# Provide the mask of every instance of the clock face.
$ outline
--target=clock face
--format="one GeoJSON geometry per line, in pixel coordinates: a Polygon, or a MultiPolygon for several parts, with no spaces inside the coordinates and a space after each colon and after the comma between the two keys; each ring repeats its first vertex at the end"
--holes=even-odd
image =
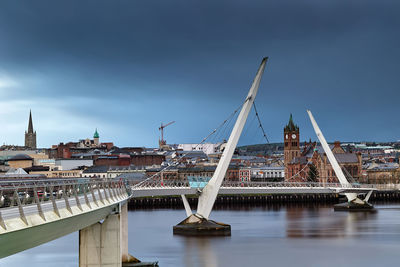
{"type": "Polygon", "coordinates": [[[287,140],[288,138],[288,134],[287,133],[285,137],[286,137],[287,140]]]}
{"type": "Polygon", "coordinates": [[[296,138],[296,134],[292,134],[292,138],[295,139],[296,138]]]}

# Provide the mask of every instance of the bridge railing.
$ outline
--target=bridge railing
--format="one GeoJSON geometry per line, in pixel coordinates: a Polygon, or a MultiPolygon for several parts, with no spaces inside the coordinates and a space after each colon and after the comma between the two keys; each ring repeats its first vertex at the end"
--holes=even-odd
{"type": "MultiPolygon", "coordinates": [[[[287,187],[294,188],[292,187],[301,188],[337,188],[348,189],[353,188],[366,189],[389,190],[396,190],[400,189],[400,186],[397,184],[365,184],[355,183],[344,185],[337,183],[329,183],[307,182],[272,182],[238,181],[231,181],[227,180],[222,183],[221,188],[237,188],[241,187],[256,188],[266,188],[287,187]]],[[[131,185],[133,190],[137,190],[151,188],[190,188],[189,180],[176,179],[168,179],[162,180],[158,179],[156,180],[148,180],[142,183],[135,185],[131,185]]]]}
{"type": "MultiPolygon", "coordinates": [[[[92,195],[93,199],[95,199],[95,192],[100,192],[100,189],[105,194],[111,197],[115,196],[122,191],[126,191],[130,196],[130,189],[125,180],[105,179],[96,179],[92,178],[88,179],[82,178],[73,178],[69,179],[58,179],[26,180],[28,179],[20,180],[0,180],[0,209],[37,203],[42,203],[47,201],[51,201],[53,202],[58,199],[67,199],[71,197],[85,195],[85,200],[87,195],[92,195]]],[[[102,195],[98,193],[97,196],[102,195]]]]}

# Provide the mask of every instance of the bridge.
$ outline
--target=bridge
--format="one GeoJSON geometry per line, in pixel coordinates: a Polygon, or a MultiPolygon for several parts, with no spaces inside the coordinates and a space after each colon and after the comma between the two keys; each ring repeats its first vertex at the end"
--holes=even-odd
{"type": "MultiPolygon", "coordinates": [[[[127,202],[132,198],[155,196],[190,195],[201,195],[202,187],[194,186],[187,180],[147,180],[138,184],[129,184],[125,180],[91,179],[74,178],[76,179],[16,180],[0,181],[0,258],[8,256],[39,245],[79,230],[80,239],[79,250],[79,266],[83,267],[94,266],[121,266],[122,262],[130,261],[131,257],[128,252],[127,226],[127,202]]],[[[251,194],[342,194],[349,193],[366,194],[373,191],[399,190],[398,185],[356,184],[343,185],[339,183],[263,182],[250,182],[224,181],[219,191],[220,195],[251,194]]]]}
{"type": "Polygon", "coordinates": [[[113,180],[81,179],[48,179],[44,180],[12,180],[0,182],[0,258],[2,258],[47,242],[79,230],[80,239],[79,248],[79,267],[98,266],[121,266],[121,262],[126,262],[132,259],[128,252],[127,227],[127,202],[130,197],[130,193],[123,181],[113,180]]]}
{"type": "Polygon", "coordinates": [[[119,267],[125,262],[131,261],[133,257],[128,254],[128,242],[127,201],[133,197],[181,195],[188,217],[174,228],[178,234],[195,233],[230,235],[230,226],[212,221],[208,219],[218,194],[285,194],[340,193],[346,195],[350,206],[371,208],[367,201],[374,190],[398,190],[398,188],[385,186],[352,184],[348,182],[324,138],[310,111],[308,112],[317,135],[340,182],[336,184],[306,183],[276,183],[223,181],[246,120],[254,102],[267,60],[264,58],[257,72],[256,76],[245,100],[213,176],[204,186],[190,184],[189,181],[177,181],[149,179],[135,185],[128,185],[122,180],[94,179],[71,179],[19,180],[0,181],[0,259],[79,230],[79,267],[96,267],[100,266],[119,267]],[[184,195],[195,195],[199,197],[197,212],[193,214],[184,195]],[[367,194],[362,200],[357,197],[361,194],[367,194]]]}
{"type": "MultiPolygon", "coordinates": [[[[330,183],[302,182],[261,182],[249,181],[245,182],[235,181],[224,181],[222,184],[218,193],[220,195],[251,194],[342,194],[349,193],[366,194],[375,191],[384,191],[397,190],[399,189],[397,185],[380,184],[360,184],[356,183],[352,184],[330,183]]],[[[135,185],[131,185],[132,197],[170,196],[183,195],[199,195],[202,191],[202,187],[191,186],[188,180],[146,180],[145,182],[135,185]]]]}

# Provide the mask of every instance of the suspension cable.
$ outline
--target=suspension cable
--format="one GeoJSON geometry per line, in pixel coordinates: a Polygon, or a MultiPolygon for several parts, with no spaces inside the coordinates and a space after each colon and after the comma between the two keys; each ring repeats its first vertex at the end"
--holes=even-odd
{"type": "MultiPolygon", "coordinates": [[[[204,138],[203,138],[201,142],[196,145],[194,149],[196,150],[197,147],[204,143],[207,139],[213,135],[231,119],[242,107],[249,99],[246,99],[238,108],[234,110],[227,119],[226,119],[216,128],[209,134],[204,138]]],[[[164,171],[169,169],[170,167],[174,167],[180,164],[180,159],[181,159],[188,155],[190,153],[189,152],[182,155],[174,162],[172,164],[165,167],[151,176],[142,181],[137,184],[136,184],[132,187],[138,187],[142,185],[144,183],[158,175],[164,171]]]]}
{"type": "MultiPolygon", "coordinates": [[[[307,162],[303,168],[293,175],[287,179],[289,181],[293,179],[294,177],[298,176],[301,172],[305,171],[305,170],[311,162],[307,162]]],[[[300,176],[300,177],[304,182],[305,180],[304,178],[300,176]]],[[[312,158],[315,152],[315,149],[311,157],[312,158]]]]}
{"type": "Polygon", "coordinates": [[[258,119],[260,129],[262,130],[263,136],[266,140],[268,144],[270,143],[268,138],[266,134],[263,126],[260,119],[256,106],[255,102],[254,100],[253,105],[257,119],[258,119]]]}

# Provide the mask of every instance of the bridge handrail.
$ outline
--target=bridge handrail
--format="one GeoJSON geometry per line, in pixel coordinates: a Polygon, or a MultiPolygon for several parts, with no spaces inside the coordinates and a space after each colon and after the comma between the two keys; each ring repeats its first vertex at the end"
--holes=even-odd
{"type": "Polygon", "coordinates": [[[76,195],[92,194],[96,190],[106,190],[110,191],[111,196],[115,190],[122,190],[131,195],[130,187],[125,179],[112,179],[90,178],[50,179],[15,180],[13,179],[0,181],[0,209],[16,206],[20,206],[37,203],[37,202],[54,201],[54,199],[59,199],[76,195]]]}
{"type": "MultiPolygon", "coordinates": [[[[395,184],[365,184],[355,183],[343,185],[339,183],[330,183],[308,182],[270,182],[248,181],[233,181],[227,180],[222,183],[221,187],[226,188],[250,187],[253,188],[279,187],[283,187],[325,188],[333,188],[352,189],[356,188],[363,189],[371,189],[388,190],[399,189],[400,186],[395,184]]],[[[132,189],[137,190],[149,188],[190,188],[190,184],[187,180],[175,179],[168,179],[162,180],[159,179],[155,180],[149,180],[139,184],[140,185],[132,185],[132,189]]]]}
{"type": "Polygon", "coordinates": [[[5,179],[0,180],[0,189],[14,187],[22,189],[23,188],[32,188],[32,186],[57,185],[64,185],[79,184],[86,183],[86,184],[90,183],[92,184],[100,181],[104,181],[106,179],[94,178],[72,178],[64,179],[54,178],[50,178],[48,179],[40,179],[18,180],[14,179],[4,180],[5,179]]]}

